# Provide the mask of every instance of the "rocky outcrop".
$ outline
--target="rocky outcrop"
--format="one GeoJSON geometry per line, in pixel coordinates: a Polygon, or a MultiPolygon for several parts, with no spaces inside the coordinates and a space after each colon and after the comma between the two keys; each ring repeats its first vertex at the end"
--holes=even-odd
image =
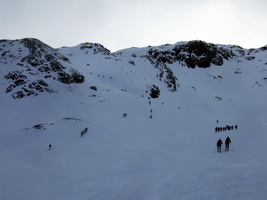
{"type": "Polygon", "coordinates": [[[12,71],[7,74],[7,75],[3,76],[7,79],[12,81],[12,85],[11,83],[6,89],[6,93],[12,92],[14,89],[19,87],[19,90],[13,92],[12,97],[16,99],[19,98],[21,98],[32,95],[38,95],[38,93],[43,92],[48,92],[50,93],[55,92],[55,91],[51,89],[47,83],[43,80],[29,81],[27,78],[27,76],[23,75],[22,72],[18,71],[12,71]]]}
{"type": "Polygon", "coordinates": [[[177,91],[177,87],[179,87],[179,84],[177,82],[178,79],[177,78],[174,74],[172,70],[163,62],[161,62],[152,58],[149,56],[143,56],[146,57],[151,63],[158,71],[157,78],[158,76],[159,80],[165,82],[168,88],[171,92],[173,92],[177,91]]]}
{"type": "Polygon", "coordinates": [[[4,40],[0,41],[0,64],[5,65],[12,65],[8,66],[8,70],[4,77],[8,80],[9,84],[6,89],[6,93],[11,93],[12,97],[16,99],[21,98],[32,95],[35,96],[43,92],[47,92],[51,93],[57,91],[49,86],[49,82],[53,81],[57,81],[66,84],[76,83],[80,83],[84,82],[84,77],[81,73],[76,70],[72,69],[71,64],[68,58],[62,55],[56,50],[49,46],[36,39],[28,38],[25,39],[12,41],[4,40]]]}
{"type": "MultiPolygon", "coordinates": [[[[143,63],[149,61],[149,72],[155,73],[158,80],[164,83],[169,91],[176,92],[180,86],[178,82],[178,74],[173,73],[176,67],[185,66],[189,68],[207,68],[211,66],[219,66],[223,65],[225,61],[235,60],[236,62],[240,62],[245,59],[252,62],[257,58],[257,54],[267,50],[267,46],[257,49],[244,49],[238,46],[231,46],[217,45],[198,40],[194,41],[178,43],[173,45],[164,45],[156,47],[140,48],[132,48],[112,53],[102,45],[97,43],[83,43],[74,47],[63,47],[57,50],[36,39],[30,38],[26,38],[21,40],[0,40],[0,74],[2,78],[1,88],[4,87],[4,91],[16,99],[23,98],[29,96],[35,96],[45,92],[50,93],[56,92],[60,83],[65,84],[79,84],[84,82],[85,78],[83,74],[75,69],[77,67],[72,63],[76,63],[80,67],[86,67],[85,74],[89,70],[89,66],[97,65],[109,66],[109,59],[113,66],[118,65],[123,69],[123,65],[129,65],[131,73],[136,70],[141,69],[143,63]]],[[[145,77],[146,83],[144,84],[152,85],[150,89],[150,98],[158,98],[160,94],[157,81],[155,79],[147,81],[145,77]]],[[[237,69],[234,74],[240,74],[241,70],[237,69]]],[[[216,79],[221,80],[221,76],[212,76],[216,79]]],[[[266,82],[266,75],[261,79],[266,82]]],[[[163,89],[161,83],[160,88],[163,89]]]]}
{"type": "Polygon", "coordinates": [[[159,86],[153,85],[151,86],[150,87],[150,94],[149,92],[150,97],[154,99],[159,97],[160,95],[160,89],[157,87],[159,86]]]}
{"type": "Polygon", "coordinates": [[[106,49],[103,45],[96,43],[89,43],[88,42],[80,44],[80,49],[89,52],[87,51],[91,51],[94,53],[92,54],[97,54],[99,53],[103,55],[106,55],[107,56],[111,54],[110,50],[106,49]]]}
{"type": "Polygon", "coordinates": [[[158,61],[156,62],[172,64],[176,62],[185,65],[190,68],[200,67],[201,68],[205,68],[210,67],[213,63],[213,65],[222,66],[224,59],[228,60],[234,57],[235,55],[231,50],[201,41],[192,41],[185,44],[176,45],[173,49],[169,50],[159,50],[152,47],[148,52],[148,53],[152,59],[158,61]]]}

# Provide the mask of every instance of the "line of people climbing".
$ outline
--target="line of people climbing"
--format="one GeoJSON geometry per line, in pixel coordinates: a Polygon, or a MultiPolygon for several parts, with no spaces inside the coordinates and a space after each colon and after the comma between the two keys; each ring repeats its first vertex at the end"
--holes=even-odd
{"type": "Polygon", "coordinates": [[[234,130],[235,128],[235,130],[239,127],[237,125],[233,126],[230,126],[228,125],[224,127],[216,127],[215,130],[216,134],[218,132],[227,131],[234,130]]]}
{"type": "MultiPolygon", "coordinates": [[[[225,151],[229,151],[229,147],[231,142],[231,140],[229,136],[225,139],[225,151]]],[[[223,150],[221,149],[223,144],[222,139],[219,139],[217,142],[216,147],[217,145],[217,152],[221,152],[223,150]]]]}

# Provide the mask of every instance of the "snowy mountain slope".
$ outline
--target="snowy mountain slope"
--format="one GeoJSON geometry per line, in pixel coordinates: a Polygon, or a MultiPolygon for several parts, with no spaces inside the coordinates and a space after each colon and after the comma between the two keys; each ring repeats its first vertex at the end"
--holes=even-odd
{"type": "Polygon", "coordinates": [[[265,142],[266,138],[266,86],[267,66],[266,47],[250,50],[234,46],[214,45],[200,42],[201,50],[192,50],[190,54],[186,49],[189,45],[185,42],[157,47],[131,48],[112,53],[99,44],[86,43],[71,47],[42,51],[36,59],[40,63],[35,66],[23,62],[23,66],[16,64],[29,54],[27,48],[21,46],[21,54],[16,53],[21,41],[4,41],[5,45],[15,43],[12,47],[2,45],[0,66],[1,82],[1,113],[0,156],[1,162],[0,199],[63,199],[92,199],[96,200],[109,199],[236,199],[266,199],[267,178],[265,142]],[[57,53],[54,59],[63,66],[66,73],[74,70],[84,77],[83,82],[66,84],[59,81],[57,72],[49,71],[51,78],[45,79],[46,74],[35,69],[44,65],[51,66],[49,61],[43,59],[45,55],[57,53]],[[35,91],[38,95],[24,96],[20,99],[12,97],[13,92],[18,90],[25,91],[29,84],[36,79],[46,81],[51,89],[58,91],[51,93],[35,91]],[[20,70],[22,74],[27,76],[26,83],[17,86],[10,92],[6,92],[6,88],[14,82],[4,77],[12,70],[20,70]],[[216,141],[220,138],[224,139],[229,135],[232,140],[229,152],[217,153],[215,149],[216,141]],[[227,125],[237,125],[239,129],[215,133],[215,127],[223,127],[227,125]],[[220,53],[211,58],[206,54],[210,47],[220,53]],[[159,89],[159,96],[151,98],[153,85],[159,89]],[[178,49],[183,52],[181,58],[172,52],[178,49]],[[213,64],[213,58],[223,61],[222,65],[213,64]],[[192,68],[192,60],[202,63],[192,68]],[[80,134],[87,127],[88,131],[82,138],[80,134]],[[228,52],[231,57],[223,56],[220,52],[228,52]],[[48,151],[48,144],[52,144],[52,150],[48,151]],[[203,63],[211,65],[203,68],[203,63]],[[126,112],[128,117],[122,117],[126,112]]]}
{"type": "Polygon", "coordinates": [[[4,69],[2,69],[4,73],[4,78],[8,80],[8,85],[6,88],[6,93],[12,93],[12,98],[21,98],[33,95],[35,96],[42,92],[47,92],[52,93],[57,91],[55,89],[50,87],[49,83],[55,80],[62,83],[66,84],[73,83],[79,83],[83,82],[84,78],[79,72],[71,68],[68,58],[61,55],[55,50],[38,40],[29,38],[31,39],[26,38],[21,40],[9,41],[4,40],[0,41],[0,47],[1,59],[0,63],[4,69]],[[4,70],[6,67],[6,71],[4,70]]]}

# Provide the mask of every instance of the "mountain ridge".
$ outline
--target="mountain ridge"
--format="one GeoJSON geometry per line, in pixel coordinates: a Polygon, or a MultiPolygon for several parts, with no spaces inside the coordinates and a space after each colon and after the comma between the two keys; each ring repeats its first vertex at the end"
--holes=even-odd
{"type": "MultiPolygon", "coordinates": [[[[172,69],[169,65],[185,66],[189,68],[208,68],[212,66],[222,66],[225,61],[235,60],[241,63],[241,59],[254,60],[256,55],[267,50],[266,46],[256,49],[244,49],[238,46],[217,45],[198,40],[187,42],[181,42],[171,45],[163,45],[156,47],[130,48],[112,53],[102,45],[97,43],[91,43],[85,42],[73,47],[65,47],[54,49],[37,39],[31,38],[26,38],[19,40],[0,40],[0,64],[5,65],[11,65],[3,78],[9,80],[9,84],[6,88],[5,92],[10,94],[15,99],[23,98],[29,96],[36,96],[43,92],[53,93],[57,92],[57,87],[50,87],[51,82],[57,81],[66,84],[79,83],[83,83],[86,77],[76,68],[77,62],[75,64],[75,59],[91,59],[111,60],[119,62],[119,65],[124,65],[125,60],[129,59],[127,64],[134,66],[137,58],[144,60],[148,60],[153,68],[157,71],[156,75],[159,81],[163,81],[167,87],[169,91],[174,92],[180,87],[178,75],[173,73],[172,69]],[[73,52],[66,53],[72,49],[77,49],[73,52]],[[132,52],[131,55],[125,55],[128,51],[132,52]],[[26,77],[31,77],[36,80],[32,81],[26,77]],[[73,58],[73,54],[77,54],[77,58],[73,58]],[[11,72],[10,68],[15,68],[11,72]]],[[[152,90],[157,87],[154,82],[149,89],[152,90]]],[[[83,66],[85,68],[90,65],[90,60],[83,66]]]]}

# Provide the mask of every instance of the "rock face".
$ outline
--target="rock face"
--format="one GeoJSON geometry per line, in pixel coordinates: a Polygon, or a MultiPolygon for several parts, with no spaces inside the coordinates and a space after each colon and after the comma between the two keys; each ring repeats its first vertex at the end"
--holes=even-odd
{"type": "MultiPolygon", "coordinates": [[[[93,76],[92,67],[98,73],[98,77],[100,77],[99,73],[105,73],[109,80],[105,80],[105,84],[109,84],[109,82],[115,82],[119,85],[124,85],[120,81],[125,81],[129,84],[135,81],[133,79],[128,83],[129,77],[125,78],[117,76],[117,80],[111,78],[115,73],[113,70],[121,69],[127,76],[138,72],[143,78],[144,82],[137,84],[144,89],[149,89],[150,93],[150,98],[159,98],[165,86],[169,92],[177,92],[180,86],[178,83],[177,67],[184,66],[190,68],[208,68],[212,66],[222,66],[224,62],[234,60],[239,63],[243,60],[252,61],[256,59],[259,54],[263,53],[267,50],[267,46],[257,49],[251,49],[247,50],[237,46],[231,46],[217,45],[198,40],[187,42],[182,42],[171,45],[164,45],[156,47],[131,48],[112,53],[102,45],[97,43],[83,43],[74,47],[63,47],[59,49],[55,49],[36,39],[29,38],[18,40],[0,40],[0,69],[1,81],[0,86],[10,95],[15,99],[31,96],[36,96],[42,93],[53,93],[58,92],[58,85],[80,84],[85,82],[85,75],[89,79],[93,76]],[[129,70],[124,72],[124,67],[129,70]],[[144,67],[146,71],[141,71],[144,67]],[[145,87],[149,84],[149,88],[145,87]],[[77,68],[83,72],[78,71],[77,68]]],[[[213,76],[214,79],[223,80],[223,76],[213,76]]],[[[243,71],[237,68],[235,73],[239,74],[243,71]]],[[[267,79],[265,75],[263,79],[265,83],[267,79]]],[[[95,88],[91,87],[92,90],[97,90],[96,85],[95,88]]],[[[260,85],[259,80],[256,85],[260,85]]]]}
{"type": "Polygon", "coordinates": [[[12,97],[16,99],[21,98],[32,95],[35,96],[42,92],[47,92],[51,93],[56,91],[49,86],[49,79],[58,81],[65,84],[78,83],[82,83],[84,80],[84,76],[76,70],[72,69],[68,58],[60,54],[54,49],[36,39],[27,38],[25,39],[12,41],[4,40],[0,41],[0,65],[8,65],[8,72],[3,76],[8,80],[9,84],[6,89],[6,93],[12,93],[12,97]]]}
{"type": "Polygon", "coordinates": [[[193,68],[197,67],[202,68],[209,68],[212,64],[219,66],[223,65],[224,59],[229,60],[236,56],[231,50],[201,41],[192,41],[184,44],[176,44],[173,48],[169,49],[165,48],[169,45],[164,45],[159,48],[150,48],[148,51],[148,55],[147,57],[151,62],[160,72],[158,77],[166,83],[170,91],[175,92],[179,86],[177,82],[178,78],[174,75],[172,70],[168,65],[178,63],[179,65],[186,66],[189,68],[193,68]]]}
{"type": "Polygon", "coordinates": [[[160,95],[160,89],[157,87],[159,86],[153,85],[150,87],[150,97],[156,99],[154,98],[158,98],[160,95]]]}
{"type": "Polygon", "coordinates": [[[185,44],[177,45],[172,49],[168,51],[161,51],[152,48],[148,52],[152,59],[156,60],[158,62],[171,64],[175,62],[178,62],[190,68],[200,67],[201,68],[208,68],[213,64],[219,66],[223,65],[223,59],[228,60],[234,57],[235,55],[231,50],[216,46],[216,45],[207,43],[202,41],[192,41],[185,44]]]}
{"type": "Polygon", "coordinates": [[[94,55],[95,54],[98,54],[99,53],[103,55],[107,55],[107,56],[111,54],[110,50],[106,49],[103,45],[96,43],[89,43],[87,42],[80,45],[80,47],[81,50],[93,50],[94,55]]]}

